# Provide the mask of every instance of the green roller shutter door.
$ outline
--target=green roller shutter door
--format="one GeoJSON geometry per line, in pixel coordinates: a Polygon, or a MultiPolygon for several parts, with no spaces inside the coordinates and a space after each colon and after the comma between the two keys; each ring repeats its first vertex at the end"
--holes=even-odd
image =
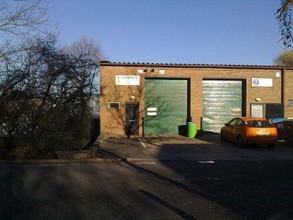
{"type": "Polygon", "coordinates": [[[184,79],[145,79],[145,107],[144,130],[144,135],[159,134],[178,134],[178,126],[186,124],[187,112],[187,95],[188,81],[184,79]]]}
{"type": "Polygon", "coordinates": [[[208,131],[216,133],[219,133],[221,128],[227,122],[233,118],[242,116],[242,81],[226,80],[203,80],[203,105],[202,128],[204,131],[208,131]]]}

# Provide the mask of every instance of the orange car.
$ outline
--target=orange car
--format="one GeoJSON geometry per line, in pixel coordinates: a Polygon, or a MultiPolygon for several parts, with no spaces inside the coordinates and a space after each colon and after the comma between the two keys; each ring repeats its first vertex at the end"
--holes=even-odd
{"type": "Polygon", "coordinates": [[[230,122],[226,123],[224,127],[222,127],[221,132],[221,140],[228,140],[233,142],[237,142],[238,146],[242,147],[246,144],[266,144],[270,148],[274,148],[277,140],[277,130],[275,126],[266,119],[262,118],[248,117],[241,117],[239,118],[233,118],[230,122]]]}

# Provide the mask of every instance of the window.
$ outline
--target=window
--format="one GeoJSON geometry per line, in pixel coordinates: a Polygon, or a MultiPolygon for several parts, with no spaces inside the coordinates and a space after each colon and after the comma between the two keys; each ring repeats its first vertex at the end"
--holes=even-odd
{"type": "Polygon", "coordinates": [[[120,107],[120,102],[109,102],[108,104],[108,108],[111,109],[119,109],[120,107]]]}
{"type": "Polygon", "coordinates": [[[273,127],[275,126],[268,121],[258,120],[250,120],[252,121],[248,121],[247,123],[249,127],[257,127],[266,128],[273,127]]]}

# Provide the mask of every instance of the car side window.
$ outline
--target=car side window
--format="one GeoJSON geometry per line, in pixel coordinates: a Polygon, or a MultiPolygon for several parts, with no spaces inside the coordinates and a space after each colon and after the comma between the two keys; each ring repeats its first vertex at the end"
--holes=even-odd
{"type": "Polygon", "coordinates": [[[243,124],[243,120],[239,119],[238,118],[236,125],[239,126],[243,126],[244,122],[243,124]]]}
{"type": "Polygon", "coordinates": [[[235,119],[231,121],[230,121],[229,125],[231,126],[235,126],[237,122],[238,119],[237,118],[235,119]]]}

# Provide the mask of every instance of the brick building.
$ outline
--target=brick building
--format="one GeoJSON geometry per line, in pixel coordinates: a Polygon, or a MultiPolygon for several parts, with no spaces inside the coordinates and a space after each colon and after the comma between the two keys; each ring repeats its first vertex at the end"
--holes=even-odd
{"type": "Polygon", "coordinates": [[[139,136],[155,134],[178,134],[180,128],[190,121],[196,123],[198,129],[218,133],[225,122],[237,116],[253,116],[269,118],[293,118],[293,67],[246,65],[215,65],[181,64],[125,63],[119,63],[104,61],[100,63],[101,86],[100,108],[101,126],[101,135],[108,136],[120,136],[135,135],[139,136]]]}

